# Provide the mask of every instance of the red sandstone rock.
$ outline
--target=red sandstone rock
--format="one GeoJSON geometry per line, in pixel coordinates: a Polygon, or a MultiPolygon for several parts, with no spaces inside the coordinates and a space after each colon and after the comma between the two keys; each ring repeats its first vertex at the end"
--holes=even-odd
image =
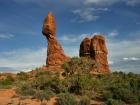
{"type": "Polygon", "coordinates": [[[108,52],[107,48],[106,47],[105,37],[101,35],[97,35],[95,36],[91,39],[90,54],[92,59],[96,59],[94,60],[99,64],[98,68],[98,72],[104,73],[109,72],[109,67],[107,58],[108,52]]]}
{"type": "Polygon", "coordinates": [[[86,57],[90,57],[90,49],[91,39],[89,37],[85,37],[87,38],[83,38],[85,39],[81,42],[80,47],[80,51],[79,56],[86,57]]]}
{"type": "Polygon", "coordinates": [[[55,18],[53,14],[54,13],[49,12],[47,17],[45,18],[42,31],[43,35],[44,35],[48,38],[52,36],[48,36],[50,35],[55,36],[56,32],[56,27],[55,18]]]}
{"type": "Polygon", "coordinates": [[[45,19],[43,26],[42,32],[45,37],[46,35],[47,40],[48,38],[48,43],[47,58],[46,63],[49,68],[49,66],[53,66],[57,67],[62,65],[60,64],[62,64],[66,61],[69,60],[69,57],[64,54],[64,51],[59,42],[57,41],[55,33],[56,33],[56,28],[54,15],[50,12],[49,12],[47,17],[45,19]]]}
{"type": "Polygon", "coordinates": [[[82,42],[80,46],[80,57],[89,57],[96,61],[98,64],[98,66],[96,72],[102,73],[106,73],[110,72],[107,58],[108,52],[107,48],[106,47],[105,37],[101,35],[96,35],[92,38],[85,38],[82,42]]]}

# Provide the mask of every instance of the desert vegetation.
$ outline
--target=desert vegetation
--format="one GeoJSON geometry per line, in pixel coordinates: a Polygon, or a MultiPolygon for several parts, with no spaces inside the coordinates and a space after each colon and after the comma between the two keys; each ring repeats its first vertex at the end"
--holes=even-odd
{"type": "Polygon", "coordinates": [[[5,78],[5,79],[0,81],[0,88],[5,88],[16,87],[17,93],[22,96],[30,96],[34,98],[39,99],[43,104],[43,100],[48,100],[53,97],[56,97],[58,105],[90,105],[95,101],[99,102],[102,105],[126,105],[124,104],[131,105],[139,105],[140,103],[140,75],[138,74],[128,73],[128,74],[121,72],[115,72],[108,74],[102,74],[94,75],[90,73],[90,68],[94,66],[96,68],[97,63],[92,61],[79,58],[72,58],[70,62],[65,62],[62,67],[64,68],[63,79],[58,77],[60,74],[47,71],[42,72],[38,72],[35,76],[29,77],[26,73],[20,72],[22,73],[17,74],[17,78],[15,81],[13,78],[9,77],[5,78]]]}
{"type": "Polygon", "coordinates": [[[0,89],[7,88],[5,89],[10,88],[14,85],[14,78],[11,76],[5,76],[4,78],[0,79],[0,89]]]}

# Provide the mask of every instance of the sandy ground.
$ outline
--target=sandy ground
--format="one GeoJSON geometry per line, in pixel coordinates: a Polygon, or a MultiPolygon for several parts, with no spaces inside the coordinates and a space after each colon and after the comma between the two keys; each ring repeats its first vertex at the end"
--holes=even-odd
{"type": "MultiPolygon", "coordinates": [[[[42,103],[38,100],[29,98],[18,97],[16,94],[15,90],[13,89],[0,89],[0,105],[39,105],[42,103]]],[[[56,101],[55,98],[56,100],[55,96],[54,98],[51,98],[51,100],[47,102],[48,101],[45,101],[43,102],[47,104],[45,105],[55,105],[56,101]]]]}
{"type": "MultiPolygon", "coordinates": [[[[0,105],[41,105],[41,102],[39,100],[35,99],[33,99],[30,97],[17,96],[17,95],[14,89],[0,89],[0,105]]],[[[43,101],[43,103],[46,103],[42,105],[56,105],[56,97],[54,97],[52,98],[48,101],[43,101]]],[[[92,99],[91,104],[92,105],[103,105],[103,103],[99,101],[93,101],[92,99]]]]}

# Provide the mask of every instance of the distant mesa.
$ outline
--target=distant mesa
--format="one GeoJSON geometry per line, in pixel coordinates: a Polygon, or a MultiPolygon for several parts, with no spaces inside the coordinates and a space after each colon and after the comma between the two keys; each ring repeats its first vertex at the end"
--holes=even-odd
{"type": "Polygon", "coordinates": [[[56,67],[60,67],[64,62],[69,60],[71,58],[66,55],[65,54],[63,48],[62,48],[60,43],[57,41],[56,34],[56,27],[55,18],[53,14],[54,13],[49,12],[47,17],[45,18],[42,30],[43,35],[47,38],[48,42],[47,56],[46,63],[47,67],[49,67],[55,69],[56,67]]]}
{"type": "Polygon", "coordinates": [[[107,54],[108,56],[108,51],[106,46],[105,37],[102,35],[96,35],[91,38],[88,37],[84,38],[80,45],[80,49],[79,54],[80,57],[88,57],[94,60],[98,63],[98,66],[96,72],[103,73],[108,73],[110,72],[108,63],[107,54]]]}

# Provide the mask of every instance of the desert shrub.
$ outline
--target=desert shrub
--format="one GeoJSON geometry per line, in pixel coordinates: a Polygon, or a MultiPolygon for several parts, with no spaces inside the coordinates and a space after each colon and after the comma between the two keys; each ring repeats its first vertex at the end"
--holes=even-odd
{"type": "Polygon", "coordinates": [[[87,96],[83,96],[80,100],[78,105],[90,105],[90,100],[87,96]]]}
{"type": "Polygon", "coordinates": [[[108,99],[106,103],[106,105],[124,105],[124,102],[120,100],[108,99]]]}
{"type": "Polygon", "coordinates": [[[69,94],[60,94],[58,97],[57,101],[57,105],[77,105],[77,101],[76,101],[75,97],[69,94]]]}
{"type": "Polygon", "coordinates": [[[37,74],[33,81],[33,87],[34,87],[39,90],[41,90],[52,89],[50,90],[57,94],[58,93],[60,93],[61,92],[63,88],[62,89],[61,81],[60,81],[58,76],[56,74],[48,72],[46,72],[42,73],[44,72],[37,74]]]}
{"type": "Polygon", "coordinates": [[[140,79],[130,79],[129,82],[130,87],[133,92],[133,93],[137,94],[140,89],[140,79]]]}
{"type": "Polygon", "coordinates": [[[31,82],[22,82],[18,84],[18,87],[16,91],[17,93],[22,95],[25,96],[33,96],[35,93],[35,89],[32,87],[31,82]]]}
{"type": "Polygon", "coordinates": [[[39,90],[37,92],[36,90],[34,97],[38,99],[42,102],[46,97],[46,95],[43,91],[39,90]]]}
{"type": "Polygon", "coordinates": [[[49,72],[41,72],[37,74],[33,77],[31,77],[33,78],[29,80],[31,81],[18,81],[17,85],[18,89],[17,87],[17,92],[22,95],[29,96],[39,96],[34,98],[39,98],[40,96],[40,101],[42,97],[44,97],[50,99],[48,98],[54,95],[52,94],[57,94],[63,92],[63,87],[64,89],[62,81],[60,81],[57,75],[58,74],[56,74],[49,72]]]}
{"type": "Polygon", "coordinates": [[[0,88],[11,88],[12,84],[13,86],[14,80],[11,76],[7,76],[5,79],[1,79],[0,82],[0,88]]]}
{"type": "Polygon", "coordinates": [[[58,74],[54,73],[53,73],[49,71],[45,71],[43,72],[39,72],[34,76],[37,77],[42,76],[42,75],[54,77],[58,74]]]}
{"type": "Polygon", "coordinates": [[[129,72],[128,75],[129,78],[133,78],[137,75],[131,72],[129,72]]]}
{"type": "Polygon", "coordinates": [[[73,57],[70,61],[66,62],[62,65],[62,67],[65,71],[65,73],[67,76],[75,74],[80,74],[78,75],[83,74],[89,74],[90,71],[94,70],[94,68],[97,68],[97,63],[93,60],[92,60],[89,58],[90,59],[84,58],[73,57]]]}
{"type": "Polygon", "coordinates": [[[114,72],[112,73],[111,73],[107,75],[102,75],[102,77],[98,78],[98,75],[95,79],[95,80],[99,80],[100,82],[100,84],[96,87],[101,89],[96,91],[96,92],[101,93],[101,99],[105,100],[103,101],[107,101],[111,99],[112,99],[114,103],[114,99],[116,101],[120,101],[120,100],[126,103],[131,104],[138,104],[139,102],[139,93],[140,87],[139,83],[140,85],[139,79],[140,81],[139,75],[131,74],[131,77],[130,74],[126,74],[122,72],[114,72]]]}
{"type": "Polygon", "coordinates": [[[113,93],[110,91],[104,91],[102,95],[103,100],[107,100],[113,98],[113,93]]]}
{"type": "Polygon", "coordinates": [[[65,78],[65,80],[59,80],[59,87],[60,93],[68,93],[68,89],[69,91],[68,86],[68,82],[65,78]]]}
{"type": "Polygon", "coordinates": [[[82,87],[81,82],[79,78],[75,78],[74,80],[70,81],[71,82],[69,88],[69,92],[77,94],[81,94],[82,87]]]}
{"type": "MultiPolygon", "coordinates": [[[[83,61],[83,59],[81,58],[72,58],[72,61],[68,62],[67,62],[63,65],[65,69],[66,75],[64,79],[60,79],[58,74],[50,72],[39,72],[28,81],[27,82],[26,77],[24,73],[21,73],[19,77],[22,76],[21,81],[17,81],[19,82],[17,88],[19,94],[24,95],[37,96],[34,98],[37,98],[42,101],[43,99],[47,99],[48,100],[55,95],[56,96],[58,96],[58,105],[79,105],[77,104],[84,105],[88,105],[89,99],[96,99],[107,102],[106,103],[106,105],[124,105],[121,103],[130,104],[139,104],[140,102],[140,75],[130,74],[126,74],[122,72],[116,72],[104,75],[94,75],[90,74],[88,70],[91,67],[85,63],[86,65],[83,63],[88,61],[83,61]],[[76,95],[87,96],[88,98],[83,97],[78,104],[74,98],[78,96],[76,95]],[[72,95],[73,93],[75,97],[72,95]]],[[[5,80],[7,81],[8,80],[9,81],[10,79],[5,80]]],[[[7,83],[10,84],[9,82],[7,83]]]]}
{"type": "Polygon", "coordinates": [[[43,91],[46,95],[45,98],[46,100],[50,100],[51,97],[55,96],[55,94],[52,90],[51,92],[51,89],[45,89],[47,90],[43,91]]]}
{"type": "Polygon", "coordinates": [[[43,100],[50,100],[50,98],[54,96],[54,93],[48,89],[49,90],[42,91],[44,90],[36,90],[35,95],[34,93],[34,98],[38,99],[42,102],[40,103],[43,103],[43,100]]]}
{"type": "Polygon", "coordinates": [[[114,87],[113,89],[112,87],[113,98],[115,99],[119,99],[128,103],[136,103],[137,101],[138,100],[136,95],[134,95],[130,89],[122,87],[114,87]]]}
{"type": "Polygon", "coordinates": [[[66,78],[69,92],[71,93],[80,94],[86,94],[84,92],[88,90],[90,90],[90,92],[93,88],[93,82],[91,77],[87,75],[74,75],[76,76],[72,76],[68,78],[66,78]]]}
{"type": "Polygon", "coordinates": [[[28,77],[27,73],[23,72],[19,72],[21,73],[17,73],[17,79],[20,80],[24,80],[24,81],[28,79],[28,77]]]}
{"type": "Polygon", "coordinates": [[[126,103],[133,104],[131,103],[135,104],[133,103],[138,103],[139,101],[138,94],[139,90],[138,86],[139,88],[137,80],[133,80],[129,79],[130,78],[126,75],[127,76],[125,78],[123,78],[121,73],[121,77],[120,74],[117,74],[118,79],[117,77],[116,79],[116,73],[114,77],[113,76],[111,81],[106,80],[107,83],[107,81],[110,83],[106,84],[105,83],[105,88],[103,88],[103,99],[108,100],[108,99],[121,100],[125,102],[126,103]]]}

